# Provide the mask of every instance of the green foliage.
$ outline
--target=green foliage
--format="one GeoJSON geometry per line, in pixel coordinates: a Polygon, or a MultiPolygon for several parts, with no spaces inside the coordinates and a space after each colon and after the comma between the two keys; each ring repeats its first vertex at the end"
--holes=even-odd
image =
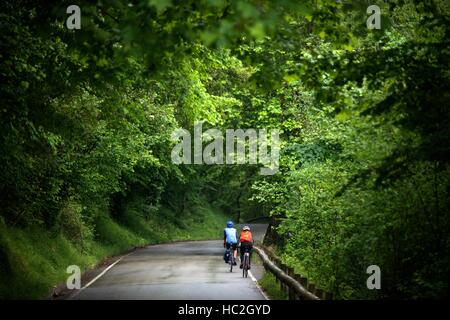
{"type": "MultiPolygon", "coordinates": [[[[80,235],[69,233],[65,235],[58,232],[50,232],[41,227],[15,228],[8,227],[1,221],[0,226],[0,298],[5,299],[28,299],[47,298],[51,293],[51,288],[57,284],[65,282],[67,277],[66,268],[71,265],[78,265],[83,272],[93,267],[106,257],[116,255],[135,246],[182,240],[218,239],[221,235],[220,231],[227,219],[220,210],[212,207],[203,199],[199,205],[193,207],[186,212],[183,228],[177,225],[178,215],[167,208],[147,218],[140,217],[141,208],[145,206],[145,201],[141,198],[131,202],[120,222],[107,217],[99,218],[96,224],[95,237],[88,237],[85,233],[82,243],[74,242],[72,238],[80,235]]],[[[78,210],[75,208],[67,208],[64,210],[78,210]]],[[[72,227],[77,223],[69,221],[72,227]]],[[[69,228],[66,232],[78,230],[69,228]]]]}
{"type": "MultiPolygon", "coordinates": [[[[0,193],[2,228],[1,267],[5,274],[14,274],[14,269],[30,271],[26,283],[40,290],[57,278],[38,279],[33,270],[60,268],[79,250],[85,253],[79,262],[85,266],[103,256],[141,243],[199,238],[221,227],[205,202],[221,207],[231,219],[241,220],[269,214],[273,217],[271,237],[288,263],[339,298],[439,298],[448,296],[450,218],[449,214],[449,111],[448,30],[450,10],[447,0],[374,1],[382,9],[382,30],[366,29],[366,3],[361,1],[189,1],[81,2],[82,19],[80,31],[65,28],[67,2],[1,2],[0,75],[2,81],[0,113],[0,193]],[[169,157],[174,144],[169,137],[177,126],[191,130],[195,121],[204,121],[204,127],[280,129],[281,141],[280,172],[273,176],[259,176],[257,165],[227,166],[175,166],[169,157]],[[43,233],[46,245],[58,238],[60,258],[34,257],[43,248],[26,245],[43,233]],[[374,263],[381,267],[383,283],[381,291],[370,291],[365,287],[366,267],[374,263]]],[[[28,296],[20,288],[10,296],[28,296]]]]}

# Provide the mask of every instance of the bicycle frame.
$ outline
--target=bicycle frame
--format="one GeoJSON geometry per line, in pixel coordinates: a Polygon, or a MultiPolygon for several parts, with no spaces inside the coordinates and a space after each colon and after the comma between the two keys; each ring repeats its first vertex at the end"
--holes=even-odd
{"type": "Polygon", "coordinates": [[[231,245],[229,249],[226,249],[230,251],[230,258],[228,262],[230,265],[230,272],[232,272],[233,268],[233,264],[235,260],[234,254],[237,249],[233,249],[233,248],[231,245]]]}
{"type": "Polygon", "coordinates": [[[243,268],[243,277],[247,278],[248,274],[248,272],[250,261],[250,256],[249,249],[247,248],[244,249],[243,262],[242,260],[243,268]]]}

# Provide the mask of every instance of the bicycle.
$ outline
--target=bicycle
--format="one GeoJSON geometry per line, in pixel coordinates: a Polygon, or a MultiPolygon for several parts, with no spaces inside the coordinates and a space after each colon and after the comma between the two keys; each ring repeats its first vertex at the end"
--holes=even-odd
{"type": "Polygon", "coordinates": [[[232,272],[234,263],[233,264],[234,260],[234,251],[232,250],[230,250],[230,256],[228,260],[230,267],[230,272],[232,272]]]}
{"type": "Polygon", "coordinates": [[[248,274],[248,272],[250,264],[250,258],[249,249],[247,248],[244,249],[243,264],[243,269],[242,267],[243,273],[243,277],[247,278],[248,274]]]}
{"type": "Polygon", "coordinates": [[[235,251],[231,245],[227,250],[229,253],[228,263],[230,266],[230,272],[232,272],[233,268],[233,267],[235,264],[234,250],[235,251]]]}

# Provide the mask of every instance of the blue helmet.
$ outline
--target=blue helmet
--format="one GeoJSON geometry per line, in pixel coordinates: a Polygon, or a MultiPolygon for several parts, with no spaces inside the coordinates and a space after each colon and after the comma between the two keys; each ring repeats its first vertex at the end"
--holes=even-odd
{"type": "Polygon", "coordinates": [[[234,224],[231,220],[227,222],[227,226],[228,228],[232,228],[234,225],[234,224]]]}

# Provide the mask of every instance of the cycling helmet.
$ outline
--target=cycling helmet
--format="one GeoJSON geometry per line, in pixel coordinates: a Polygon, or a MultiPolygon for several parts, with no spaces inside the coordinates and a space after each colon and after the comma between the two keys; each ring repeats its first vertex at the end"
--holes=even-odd
{"type": "Polygon", "coordinates": [[[227,226],[228,228],[232,228],[234,225],[232,221],[231,220],[227,222],[227,226]]]}
{"type": "Polygon", "coordinates": [[[242,230],[245,231],[250,231],[250,227],[247,225],[243,227],[242,230]]]}

